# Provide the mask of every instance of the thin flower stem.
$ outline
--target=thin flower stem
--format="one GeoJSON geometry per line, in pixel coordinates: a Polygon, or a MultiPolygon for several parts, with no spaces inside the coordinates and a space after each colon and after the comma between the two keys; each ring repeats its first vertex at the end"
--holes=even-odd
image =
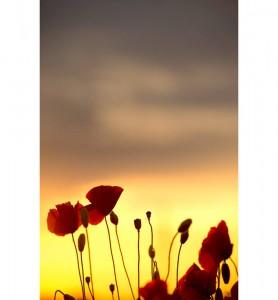
{"type": "Polygon", "coordinates": [[[90,287],[89,283],[87,283],[88,289],[92,298],[92,300],[94,300],[94,296],[90,287]]]}
{"type": "Polygon", "coordinates": [[[115,293],[111,292],[112,296],[112,300],[114,300],[114,294],[115,293]]]}
{"type": "Polygon", "coordinates": [[[182,247],[183,244],[181,243],[179,248],[177,260],[176,276],[176,286],[178,286],[179,271],[179,263],[180,255],[182,247]]]}
{"type": "Polygon", "coordinates": [[[114,259],[112,247],[110,232],[109,227],[107,222],[107,218],[105,216],[105,221],[107,229],[109,242],[110,250],[112,259],[114,274],[115,281],[117,292],[118,300],[120,300],[119,290],[117,281],[116,270],[114,259]]]}
{"type": "Polygon", "coordinates": [[[217,287],[220,288],[220,266],[219,264],[218,273],[218,279],[217,277],[218,280],[217,287]]]}
{"type": "Polygon", "coordinates": [[[86,231],[87,245],[88,249],[89,265],[90,273],[91,289],[92,298],[93,300],[95,299],[94,292],[93,282],[92,271],[91,255],[90,245],[89,240],[88,230],[86,227],[86,231]]]}
{"type": "Polygon", "coordinates": [[[123,265],[128,281],[129,285],[132,295],[133,299],[135,300],[135,298],[131,283],[127,270],[124,260],[124,258],[121,247],[120,242],[119,236],[118,233],[118,228],[116,224],[115,229],[116,235],[119,248],[122,260],[123,265]]]}
{"type": "MultiPolygon", "coordinates": [[[[153,229],[150,219],[148,219],[148,222],[150,226],[151,232],[151,245],[153,249],[153,229]]],[[[151,276],[153,280],[154,270],[154,260],[155,259],[151,258],[151,276]]]]}
{"type": "Polygon", "coordinates": [[[85,286],[84,273],[83,258],[82,252],[80,252],[81,262],[82,276],[83,290],[84,299],[86,300],[85,286]]]}
{"type": "Polygon", "coordinates": [[[138,229],[138,239],[137,243],[138,259],[138,299],[140,299],[140,232],[138,229]]]}
{"type": "Polygon", "coordinates": [[[80,266],[79,262],[78,253],[76,245],[73,234],[72,233],[72,238],[76,254],[77,262],[78,270],[80,281],[82,292],[82,296],[84,300],[84,298],[83,287],[81,275],[80,266]]]}
{"type": "Polygon", "coordinates": [[[230,259],[236,271],[237,275],[238,278],[238,269],[235,262],[234,261],[230,256],[229,260],[230,259]]]}
{"type": "Polygon", "coordinates": [[[60,290],[56,290],[54,296],[54,300],[56,299],[56,295],[59,291],[63,296],[65,294],[60,290]]]}
{"type": "Polygon", "coordinates": [[[171,242],[168,254],[168,266],[167,273],[166,277],[165,282],[167,282],[169,276],[170,270],[170,264],[171,252],[174,241],[178,234],[178,231],[174,236],[171,242]]]}

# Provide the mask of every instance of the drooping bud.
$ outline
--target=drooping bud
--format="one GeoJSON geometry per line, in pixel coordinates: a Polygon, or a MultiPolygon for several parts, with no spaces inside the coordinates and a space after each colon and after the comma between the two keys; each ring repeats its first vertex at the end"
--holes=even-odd
{"type": "Polygon", "coordinates": [[[82,233],[82,235],[81,233],[78,239],[78,248],[80,252],[83,252],[85,245],[86,240],[85,238],[85,234],[82,233]]]}
{"type": "Polygon", "coordinates": [[[112,294],[114,292],[115,288],[114,284],[110,284],[109,287],[109,288],[112,294]]]}
{"type": "Polygon", "coordinates": [[[76,300],[74,297],[68,294],[64,294],[64,300],[76,300]]]}
{"type": "Polygon", "coordinates": [[[230,271],[229,266],[225,261],[222,265],[221,271],[223,280],[225,284],[228,284],[230,279],[230,271]]]}
{"type": "Polygon", "coordinates": [[[117,225],[118,225],[118,216],[112,211],[111,210],[110,216],[110,220],[112,224],[117,225]]]}
{"type": "Polygon", "coordinates": [[[157,262],[155,260],[154,262],[154,268],[153,279],[160,279],[160,274],[158,268],[157,262]]]}
{"type": "Polygon", "coordinates": [[[82,207],[80,210],[80,214],[82,225],[86,228],[88,227],[89,221],[89,216],[88,211],[86,207],[82,207]]]}
{"type": "Polygon", "coordinates": [[[153,246],[151,244],[149,247],[149,254],[150,258],[154,258],[155,256],[155,250],[153,246]]]}
{"type": "Polygon", "coordinates": [[[189,236],[189,235],[188,231],[186,231],[182,233],[180,239],[180,243],[183,244],[186,242],[189,236]]]}
{"type": "Polygon", "coordinates": [[[221,289],[219,288],[217,288],[216,291],[215,296],[215,300],[223,300],[223,294],[221,289]]]}
{"type": "Polygon", "coordinates": [[[146,215],[148,219],[149,221],[151,217],[151,211],[147,211],[146,214],[146,215]]]}
{"type": "Polygon", "coordinates": [[[90,282],[90,277],[88,276],[86,276],[85,280],[88,285],[90,282]]]}
{"type": "Polygon", "coordinates": [[[185,220],[179,225],[178,230],[179,233],[184,233],[182,232],[188,231],[188,230],[192,223],[192,219],[187,219],[185,220]]]}
{"type": "Polygon", "coordinates": [[[134,221],[134,225],[137,230],[139,231],[141,228],[141,219],[135,219],[134,221]]]}

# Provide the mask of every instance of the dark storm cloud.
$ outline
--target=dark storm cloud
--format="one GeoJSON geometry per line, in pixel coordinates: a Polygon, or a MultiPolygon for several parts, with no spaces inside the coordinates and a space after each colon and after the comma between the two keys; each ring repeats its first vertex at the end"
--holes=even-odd
{"type": "Polygon", "coordinates": [[[62,173],[67,170],[67,176],[76,176],[81,173],[86,177],[117,172],[133,172],[184,168],[209,163],[218,163],[236,160],[237,132],[237,6],[234,0],[150,1],[64,1],[51,1],[41,1],[41,138],[42,172],[62,173]]]}

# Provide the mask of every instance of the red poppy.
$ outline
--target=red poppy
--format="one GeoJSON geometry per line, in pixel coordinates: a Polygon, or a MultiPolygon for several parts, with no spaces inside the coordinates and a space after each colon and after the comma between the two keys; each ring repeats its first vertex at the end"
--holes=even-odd
{"type": "Polygon", "coordinates": [[[63,236],[70,233],[74,233],[79,227],[81,225],[80,214],[79,216],[79,211],[82,206],[79,202],[74,206],[69,202],[67,202],[62,204],[56,205],[56,209],[50,209],[48,215],[47,220],[48,230],[53,233],[59,236],[63,236]]]}
{"type": "Polygon", "coordinates": [[[166,282],[158,278],[159,279],[155,279],[146,284],[143,288],[140,288],[140,296],[144,298],[146,300],[178,300],[178,298],[172,295],[169,295],[167,291],[167,286],[166,282]]]}
{"type": "Polygon", "coordinates": [[[88,210],[90,218],[90,223],[94,225],[95,225],[101,222],[105,216],[106,216],[112,211],[116,204],[123,190],[121,187],[115,186],[105,186],[101,185],[93,188],[86,194],[86,198],[93,204],[85,206],[88,210]]]}
{"type": "Polygon", "coordinates": [[[95,205],[91,204],[84,207],[88,208],[87,209],[89,216],[89,223],[93,225],[97,225],[98,224],[103,220],[105,216],[98,211],[94,206],[95,205]]]}
{"type": "Polygon", "coordinates": [[[194,263],[188,270],[184,276],[179,280],[178,285],[174,293],[179,295],[182,300],[188,300],[186,299],[195,300],[209,300],[211,295],[215,292],[216,284],[216,277],[215,273],[211,273],[207,271],[201,269],[194,263]]]}
{"type": "Polygon", "coordinates": [[[199,261],[201,265],[205,270],[212,271],[216,272],[220,262],[223,260],[227,259],[231,256],[233,247],[231,243],[228,231],[228,228],[225,221],[221,221],[217,227],[212,227],[209,232],[207,238],[203,240],[202,246],[199,252],[199,261]]]}

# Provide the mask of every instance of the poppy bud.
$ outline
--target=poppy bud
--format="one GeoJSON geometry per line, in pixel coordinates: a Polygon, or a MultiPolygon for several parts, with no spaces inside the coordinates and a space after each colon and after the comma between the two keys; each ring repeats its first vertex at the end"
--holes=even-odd
{"type": "Polygon", "coordinates": [[[225,261],[222,265],[221,271],[223,280],[225,284],[228,284],[230,279],[230,271],[229,266],[225,261]]]}
{"type": "Polygon", "coordinates": [[[141,228],[141,219],[135,219],[134,221],[134,225],[137,230],[139,231],[141,228]]]}
{"type": "Polygon", "coordinates": [[[82,235],[81,233],[78,239],[78,248],[80,252],[83,252],[85,245],[86,239],[85,241],[85,236],[82,232],[82,235]]]}
{"type": "Polygon", "coordinates": [[[80,213],[81,221],[84,227],[87,228],[89,223],[89,215],[86,207],[83,207],[80,209],[80,213]]]}
{"type": "Polygon", "coordinates": [[[188,231],[186,231],[182,233],[180,239],[180,243],[183,244],[186,242],[189,236],[188,231]]]}
{"type": "Polygon", "coordinates": [[[148,212],[147,210],[146,215],[148,219],[149,221],[151,217],[151,212],[149,210],[148,212]]]}
{"type": "Polygon", "coordinates": [[[178,228],[178,232],[181,233],[187,231],[188,231],[189,228],[192,223],[192,219],[187,219],[185,220],[180,224],[178,228]]]}
{"type": "Polygon", "coordinates": [[[110,284],[109,287],[109,288],[111,292],[112,293],[113,293],[115,288],[114,284],[110,284]]]}
{"type": "Polygon", "coordinates": [[[156,270],[153,274],[153,279],[160,279],[160,275],[158,270],[156,270]]]}
{"type": "Polygon", "coordinates": [[[215,300],[223,300],[223,296],[222,291],[219,287],[218,289],[217,287],[215,295],[215,300]]]}
{"type": "Polygon", "coordinates": [[[68,294],[64,294],[64,300],[76,300],[74,297],[68,294]]]}
{"type": "Polygon", "coordinates": [[[118,216],[112,211],[111,210],[110,216],[110,220],[112,224],[117,225],[118,225],[118,216]]]}
{"type": "Polygon", "coordinates": [[[90,277],[88,276],[86,276],[85,280],[88,285],[90,282],[90,277]]]}
{"type": "Polygon", "coordinates": [[[153,246],[151,245],[150,244],[149,250],[149,254],[150,258],[154,258],[155,256],[155,250],[153,246]]]}

